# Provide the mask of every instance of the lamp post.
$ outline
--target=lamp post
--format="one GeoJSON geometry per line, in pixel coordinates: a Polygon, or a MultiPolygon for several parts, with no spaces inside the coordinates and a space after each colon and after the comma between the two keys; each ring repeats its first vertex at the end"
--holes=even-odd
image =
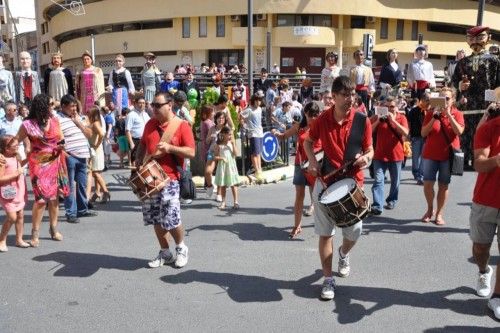
{"type": "Polygon", "coordinates": [[[479,0],[478,3],[478,7],[477,22],[476,26],[481,26],[483,22],[483,16],[484,10],[485,0],[479,0]]]}
{"type": "Polygon", "coordinates": [[[253,91],[253,34],[253,0],[248,0],[248,21],[247,19],[248,25],[248,36],[247,40],[248,44],[247,45],[248,53],[247,57],[248,61],[248,88],[251,96],[254,92],[253,91]]]}

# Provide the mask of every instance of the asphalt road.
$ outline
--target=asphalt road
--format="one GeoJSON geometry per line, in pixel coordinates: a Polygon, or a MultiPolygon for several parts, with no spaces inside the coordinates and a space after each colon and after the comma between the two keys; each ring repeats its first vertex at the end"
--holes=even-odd
{"type": "MultiPolygon", "coordinates": [[[[468,219],[475,173],[453,178],[445,215],[446,227],[418,222],[426,209],[422,187],[415,185],[407,168],[403,175],[400,198],[396,209],[365,221],[363,235],[351,254],[351,277],[336,279],[338,287],[334,301],[327,302],[319,300],[322,278],[312,217],[304,218],[302,235],[294,241],[287,238],[293,219],[294,190],[290,180],[276,184],[240,188],[241,209],[237,212],[221,212],[215,208],[216,203],[202,198],[183,208],[182,219],[187,231],[186,243],[189,247],[190,262],[182,270],[167,266],[155,269],[144,268],[148,261],[156,255],[158,248],[152,228],[143,226],[139,204],[125,184],[127,171],[113,169],[106,172],[112,195],[110,204],[99,206],[99,217],[86,218],[76,225],[63,222],[59,225],[65,241],[50,241],[46,217],[41,232],[40,248],[21,249],[14,247],[14,230],[9,237],[9,252],[0,254],[0,332],[278,332],[322,332],[331,331],[352,332],[499,332],[500,324],[487,308],[487,300],[477,297],[474,292],[477,270],[471,258],[471,243],[468,237],[468,219]]],[[[31,213],[26,211],[25,239],[29,239],[31,213]]],[[[494,264],[499,258],[496,248],[491,259],[494,264]]],[[[371,199],[371,181],[365,186],[371,199]]],[[[337,256],[333,269],[337,271],[337,256]]]]}

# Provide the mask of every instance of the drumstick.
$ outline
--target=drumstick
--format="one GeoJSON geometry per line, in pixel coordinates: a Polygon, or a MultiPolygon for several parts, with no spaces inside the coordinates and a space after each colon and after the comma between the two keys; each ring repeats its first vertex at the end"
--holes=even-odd
{"type": "Polygon", "coordinates": [[[326,182],[327,179],[332,177],[336,175],[338,173],[346,173],[350,167],[354,164],[355,160],[353,160],[346,163],[339,168],[323,176],[322,179],[326,182]]]}

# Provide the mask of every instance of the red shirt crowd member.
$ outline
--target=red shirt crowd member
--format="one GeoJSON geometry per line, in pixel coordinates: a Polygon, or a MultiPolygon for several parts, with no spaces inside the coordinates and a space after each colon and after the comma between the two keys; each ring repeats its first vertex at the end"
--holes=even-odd
{"type": "MultiPolygon", "coordinates": [[[[339,76],[332,83],[332,94],[336,104],[323,112],[310,126],[309,137],[304,141],[304,146],[309,162],[308,170],[313,176],[317,176],[319,167],[314,155],[313,145],[315,141],[321,140],[324,151],[324,159],[327,159],[334,168],[340,167],[343,163],[349,135],[353,122],[355,112],[353,105],[356,96],[354,83],[347,76],[339,76]]],[[[319,236],[319,252],[324,278],[321,294],[321,299],[330,300],[334,298],[335,284],[332,275],[332,266],[333,246],[332,237],[335,233],[335,224],[319,206],[319,196],[323,189],[322,184],[317,180],[312,195],[314,209],[315,231],[319,236]]],[[[371,127],[370,121],[366,118],[366,124],[362,139],[361,151],[357,156],[353,168],[348,175],[356,180],[361,187],[364,178],[362,169],[367,167],[371,162],[373,154],[371,127]]],[[[361,234],[362,221],[351,226],[342,229],[343,242],[339,249],[339,276],[346,277],[350,274],[349,252],[355,244],[361,234]]]]}
{"type": "MultiPolygon", "coordinates": [[[[155,195],[143,203],[142,213],[145,224],[153,224],[160,247],[159,255],[148,264],[152,268],[159,267],[165,264],[174,263],[176,267],[182,267],[186,265],[188,260],[188,249],[183,240],[184,234],[184,229],[181,222],[179,197],[180,191],[178,179],[179,175],[177,165],[183,163],[184,158],[193,158],[195,154],[195,144],[192,130],[188,123],[177,118],[172,110],[173,102],[172,96],[167,93],[158,93],[151,104],[153,108],[153,118],[146,124],[140,144],[140,151],[144,151],[158,162],[169,177],[170,181],[161,192],[155,195]],[[168,130],[169,126],[178,126],[169,142],[161,141],[162,134],[168,130]],[[175,254],[170,251],[167,237],[167,233],[171,234],[176,244],[175,254]]],[[[138,156],[138,161],[143,159],[138,156]]]]}
{"type": "Polygon", "coordinates": [[[376,114],[371,119],[374,133],[376,131],[376,144],[373,165],[374,163],[374,182],[372,188],[373,199],[372,210],[372,214],[377,215],[381,215],[383,208],[390,209],[394,209],[398,200],[402,163],[404,159],[403,143],[403,139],[408,133],[408,123],[405,116],[398,112],[397,101],[390,97],[385,100],[385,105],[388,109],[388,116],[380,116],[376,114]],[[384,197],[384,181],[386,169],[389,171],[391,182],[390,190],[386,200],[386,206],[383,205],[384,197]]]}
{"type": "MultiPolygon", "coordinates": [[[[470,217],[470,237],[473,243],[472,249],[475,261],[479,269],[477,287],[477,294],[485,298],[491,294],[491,279],[494,271],[488,264],[490,256],[490,248],[496,232],[498,242],[498,232],[500,225],[500,199],[498,195],[498,189],[500,189],[500,116],[494,114],[499,111],[496,106],[492,113],[487,112],[479,124],[474,139],[474,166],[478,173],[477,180],[475,185],[470,217]],[[484,124],[480,123],[486,120],[484,124]]],[[[500,320],[500,269],[497,263],[496,281],[493,293],[488,303],[489,308],[493,311],[496,318],[500,320]]]]}
{"type": "Polygon", "coordinates": [[[440,226],[445,224],[442,214],[448,193],[448,186],[451,179],[450,164],[449,166],[450,144],[454,148],[460,148],[459,136],[464,131],[464,120],[463,115],[455,106],[456,91],[452,88],[445,87],[441,89],[439,96],[445,98],[445,107],[436,108],[432,109],[426,113],[421,131],[422,138],[426,138],[422,155],[423,159],[424,187],[424,192],[427,203],[427,210],[422,218],[422,222],[426,223],[430,221],[435,213],[435,223],[440,226]],[[433,206],[434,196],[434,185],[438,172],[437,210],[434,212],[433,206]]]}

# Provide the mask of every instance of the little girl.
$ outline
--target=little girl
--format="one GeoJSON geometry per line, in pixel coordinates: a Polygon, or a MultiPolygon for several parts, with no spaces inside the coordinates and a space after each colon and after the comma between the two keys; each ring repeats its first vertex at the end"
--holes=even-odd
{"type": "Polygon", "coordinates": [[[233,209],[239,209],[237,186],[239,183],[239,177],[235,157],[237,154],[237,150],[235,142],[232,136],[232,131],[230,127],[224,126],[220,131],[217,140],[215,150],[215,159],[218,163],[216,171],[215,183],[221,190],[222,201],[218,208],[222,210],[226,208],[226,191],[227,185],[231,187],[234,203],[233,209]]]}
{"type": "Polygon", "coordinates": [[[29,243],[23,241],[24,213],[23,209],[27,200],[27,190],[25,180],[23,167],[27,162],[27,160],[19,161],[17,153],[18,153],[19,142],[10,135],[7,135],[0,138],[0,152],[5,156],[6,164],[0,166],[0,202],[6,213],[6,218],[0,233],[0,252],[7,252],[8,250],[6,243],[7,236],[12,224],[15,224],[16,238],[16,246],[22,248],[30,247],[29,243]]]}

